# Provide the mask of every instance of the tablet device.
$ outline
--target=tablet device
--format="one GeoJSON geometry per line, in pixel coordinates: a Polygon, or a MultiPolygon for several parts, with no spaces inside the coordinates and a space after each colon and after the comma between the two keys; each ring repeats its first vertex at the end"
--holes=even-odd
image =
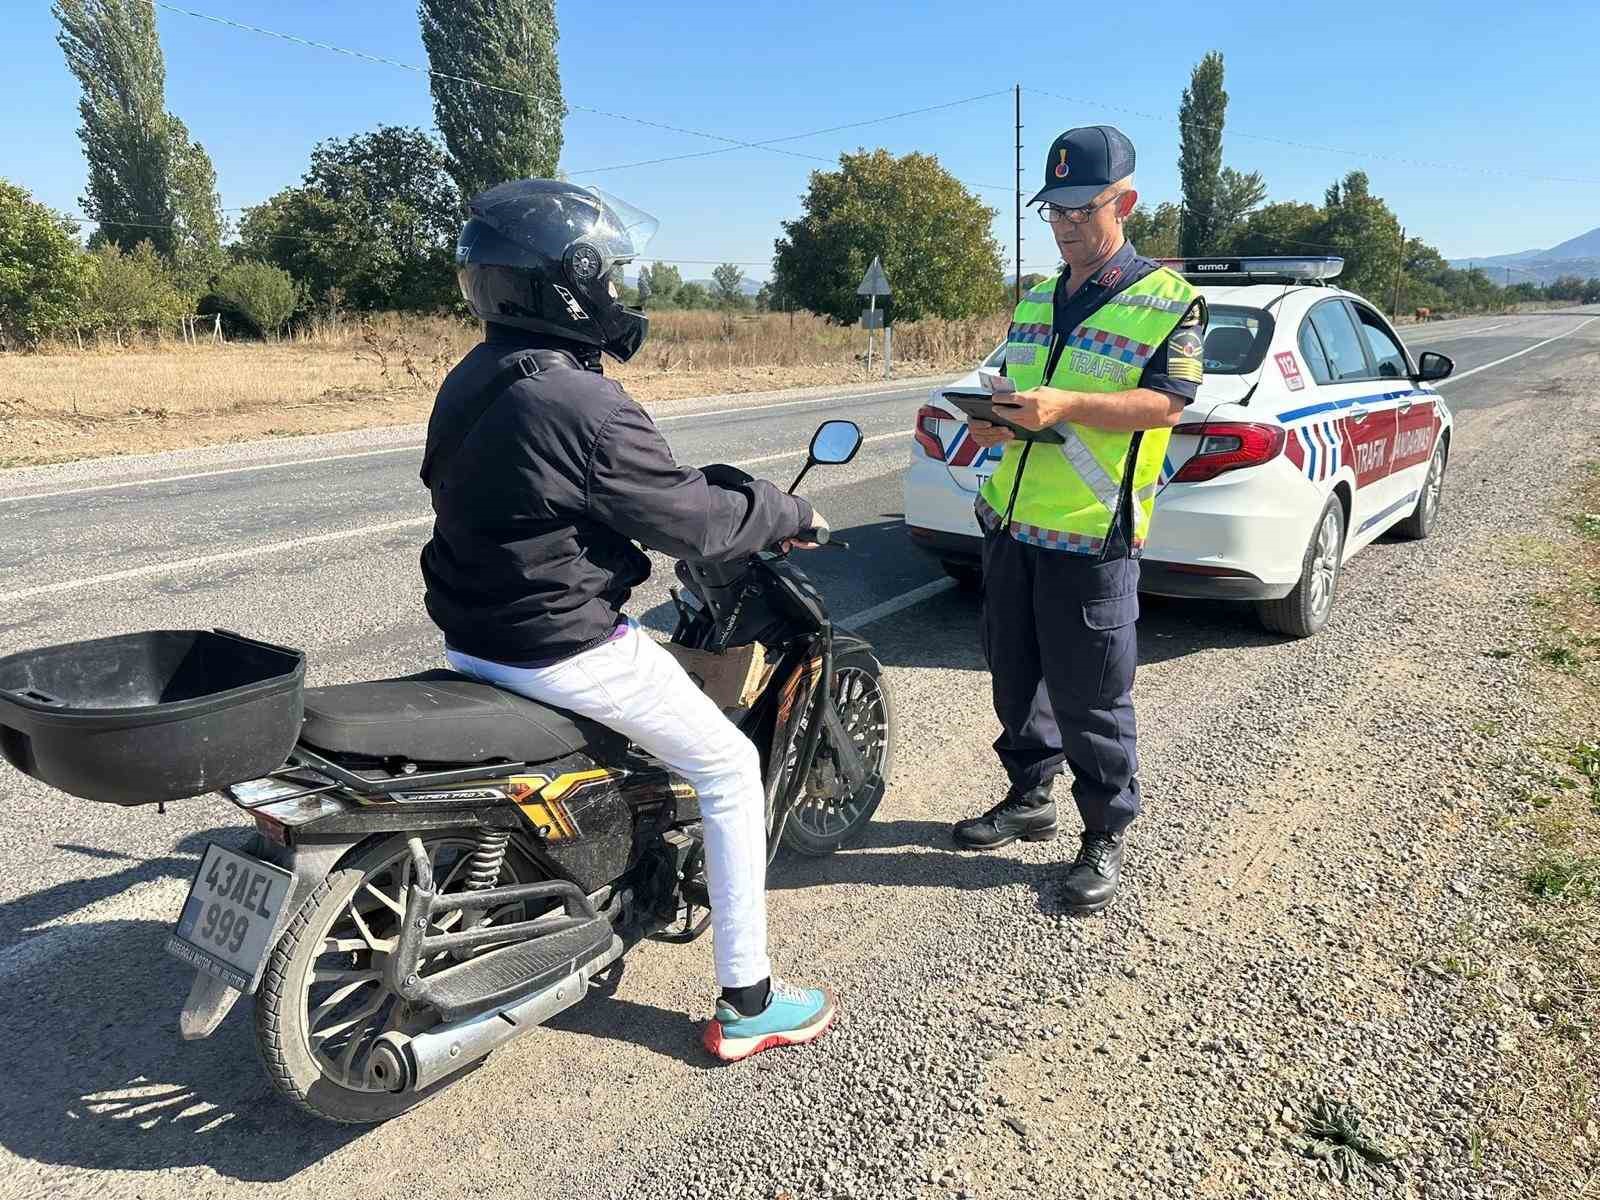
{"type": "Polygon", "coordinates": [[[1021,440],[1060,444],[1064,439],[1055,429],[1031,430],[1016,424],[1004,416],[1006,409],[1003,400],[997,409],[994,394],[981,390],[947,389],[942,392],[943,396],[968,416],[1010,429],[1021,440]]]}

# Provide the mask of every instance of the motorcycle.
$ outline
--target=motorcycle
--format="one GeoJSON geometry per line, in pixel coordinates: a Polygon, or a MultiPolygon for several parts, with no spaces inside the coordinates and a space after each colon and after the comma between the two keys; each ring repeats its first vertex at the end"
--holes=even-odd
{"type": "MultiPolygon", "coordinates": [[[[78,797],[124,805],[155,804],[218,791],[251,818],[256,833],[244,851],[208,844],[166,948],[197,972],[178,1021],[183,1038],[207,1038],[244,994],[253,996],[256,1045],[278,1092],[307,1112],[340,1123],[380,1123],[439,1093],[500,1049],[581,1000],[641,940],[692,941],[710,926],[702,831],[694,788],[618,734],[584,719],[449,671],[306,689],[302,653],[226,631],[150,631],[29,651],[0,659],[0,754],[20,771],[78,797]]],[[[893,712],[881,667],[867,642],[833,626],[818,590],[781,546],[735,562],[677,564],[675,650],[699,663],[735,663],[741,686],[724,709],[762,751],[770,860],[781,845],[811,856],[831,853],[866,828],[885,792],[893,712]]],[[[862,440],[851,421],[820,425],[792,492],[816,464],[851,462],[862,440]]],[[[801,536],[825,544],[826,529],[801,536]]]]}

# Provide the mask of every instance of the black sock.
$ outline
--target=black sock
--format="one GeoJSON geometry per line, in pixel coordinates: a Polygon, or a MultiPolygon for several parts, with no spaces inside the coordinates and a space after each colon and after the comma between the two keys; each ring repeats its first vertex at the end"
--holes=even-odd
{"type": "Polygon", "coordinates": [[[741,1016],[748,1017],[759,1014],[766,1007],[770,992],[770,977],[756,984],[740,987],[724,987],[721,992],[721,998],[732,1006],[741,1016]]]}

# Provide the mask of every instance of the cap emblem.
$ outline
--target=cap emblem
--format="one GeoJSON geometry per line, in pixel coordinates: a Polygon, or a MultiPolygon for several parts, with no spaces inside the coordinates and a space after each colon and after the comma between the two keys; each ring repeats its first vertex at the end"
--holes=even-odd
{"type": "Polygon", "coordinates": [[[1054,166],[1054,174],[1056,178],[1061,179],[1067,178],[1069,174],[1069,167],[1067,159],[1068,152],[1066,147],[1059,148],[1060,161],[1054,166]]]}

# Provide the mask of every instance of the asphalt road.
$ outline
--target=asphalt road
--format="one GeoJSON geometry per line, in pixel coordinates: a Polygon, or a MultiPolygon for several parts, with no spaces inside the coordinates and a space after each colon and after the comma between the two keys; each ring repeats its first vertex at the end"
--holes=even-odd
{"type": "MultiPolygon", "coordinates": [[[[520,1172],[516,1195],[569,1195],[609,1155],[620,1179],[645,1170],[658,1148],[688,1139],[714,1157],[717,1132],[702,1121],[703,1068],[687,1017],[704,1015],[710,982],[708,947],[647,946],[630,958],[624,985],[501,1055],[433,1105],[378,1130],[328,1129],[301,1119],[275,1100],[253,1054],[243,1006],[209,1042],[183,1044],[175,1028],[189,973],[159,949],[205,842],[243,840],[235,809],[216,799],[172,805],[165,816],[73,801],[0,770],[0,1196],[255,1194],[265,1191],[384,1194],[406,1179],[436,1195],[484,1195],[520,1172]]],[[[427,534],[427,499],[417,480],[418,430],[395,430],[0,473],[0,651],[150,627],[228,627],[306,650],[313,684],[400,673],[438,664],[438,640],[422,609],[416,555],[427,534]]],[[[942,823],[984,806],[999,777],[983,752],[991,726],[948,724],[949,710],[980,711],[987,685],[972,644],[973,602],[944,588],[937,565],[910,547],[901,527],[900,482],[923,383],[831,395],[673,406],[662,425],[683,460],[732,462],[787,483],[818,420],[843,415],[859,422],[867,441],[854,464],[816,470],[804,489],[851,547],[806,559],[833,612],[881,643],[899,700],[897,773],[881,818],[903,824],[910,813],[932,838],[942,823]]],[[[1462,423],[1452,474],[1472,469],[1474,436],[1505,438],[1494,412],[1559,373],[1563,358],[1600,343],[1600,309],[1466,320],[1404,330],[1413,349],[1439,348],[1458,364],[1443,392],[1462,423]]],[[[1284,647],[1259,632],[1247,610],[1223,604],[1151,603],[1141,624],[1140,714],[1185,698],[1191,658],[1205,661],[1221,707],[1265,660],[1330,652],[1359,637],[1365,606],[1378,602],[1355,583],[1343,593],[1336,622],[1313,646],[1284,647]]],[[[773,921],[780,963],[799,977],[860,974],[882,950],[862,923],[863,881],[848,852],[827,864],[776,867],[773,921]]],[[[920,927],[927,889],[868,888],[878,930],[920,927]]],[[[1403,545],[1379,543],[1351,565],[1351,577],[1382,570],[1404,588],[1403,545]]],[[[649,625],[667,625],[666,564],[632,605],[649,625]]]]}

